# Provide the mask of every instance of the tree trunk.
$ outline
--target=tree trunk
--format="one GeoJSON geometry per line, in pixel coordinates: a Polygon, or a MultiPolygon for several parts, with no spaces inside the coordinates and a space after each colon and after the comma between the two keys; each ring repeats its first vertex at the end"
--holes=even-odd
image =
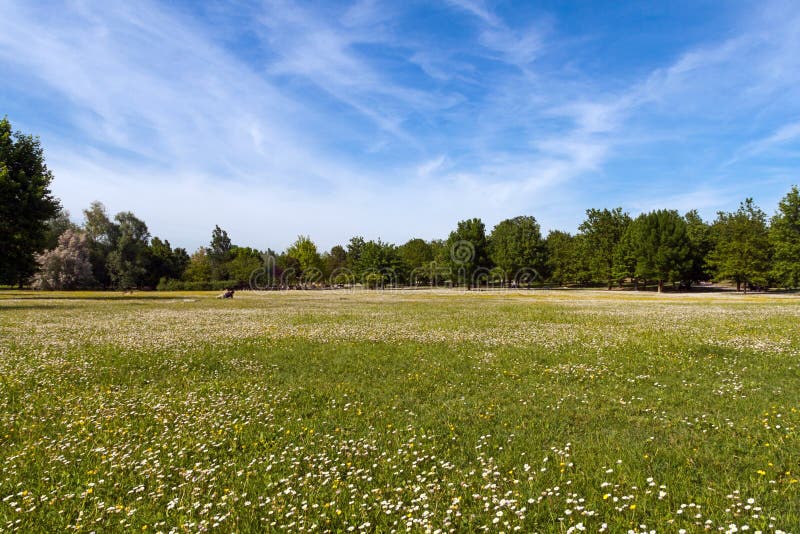
{"type": "Polygon", "coordinates": [[[737,280],[737,292],[740,291],[741,291],[741,281],[737,280]]]}
{"type": "Polygon", "coordinates": [[[640,290],[639,289],[638,279],[636,278],[633,279],[634,286],[634,290],[636,291],[640,290]]]}
{"type": "Polygon", "coordinates": [[[662,293],[663,291],[663,280],[659,280],[658,283],[658,293],[662,293]]]}

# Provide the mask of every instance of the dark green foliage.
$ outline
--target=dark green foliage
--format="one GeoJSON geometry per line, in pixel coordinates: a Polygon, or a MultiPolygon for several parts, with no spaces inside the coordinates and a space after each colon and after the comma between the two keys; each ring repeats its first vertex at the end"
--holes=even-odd
{"type": "Polygon", "coordinates": [[[638,246],[641,236],[641,225],[637,224],[638,218],[628,225],[617,246],[615,252],[613,271],[614,279],[619,280],[632,279],[638,290],[637,262],[638,246]]]}
{"type": "Polygon", "coordinates": [[[795,288],[800,287],[800,193],[797,186],[793,186],[788,194],[780,201],[776,215],[772,218],[770,232],[770,239],[774,252],[772,270],[772,275],[782,287],[790,287],[795,288]]]}
{"type": "Polygon", "coordinates": [[[177,248],[173,250],[168,240],[162,241],[159,237],[154,237],[150,242],[148,275],[146,285],[153,287],[163,278],[172,279],[180,279],[190,260],[190,259],[184,248],[177,248]]]}
{"type": "Polygon", "coordinates": [[[585,239],[582,235],[575,236],[563,231],[553,230],[548,235],[545,242],[547,278],[559,286],[574,284],[583,284],[591,279],[585,251],[585,239]]]}
{"type": "Polygon", "coordinates": [[[639,216],[629,227],[626,233],[630,238],[630,248],[635,259],[635,277],[657,281],[659,292],[663,289],[664,282],[675,282],[685,279],[686,274],[690,271],[692,263],[690,244],[684,219],[675,210],[658,210],[639,216]]]}
{"type": "Polygon", "coordinates": [[[362,236],[356,236],[351,238],[347,246],[347,265],[352,271],[356,272],[358,268],[358,264],[365,241],[362,236]]]}
{"type": "Polygon", "coordinates": [[[714,233],[710,225],[704,221],[702,219],[696,210],[691,210],[685,214],[684,218],[686,222],[687,230],[687,236],[690,242],[691,266],[686,276],[686,280],[691,283],[705,281],[712,279],[713,270],[708,262],[708,258],[715,245],[714,238],[714,233]]]}
{"type": "Polygon", "coordinates": [[[530,270],[536,272],[538,277],[542,276],[545,265],[545,249],[539,225],[535,218],[531,216],[521,216],[502,221],[494,227],[489,240],[490,259],[495,267],[499,269],[504,281],[514,280],[516,276],[524,270],[530,270]]]}
{"type": "Polygon", "coordinates": [[[50,185],[54,177],[45,164],[43,151],[38,138],[12,131],[10,122],[5,118],[0,121],[0,284],[24,284],[36,270],[35,253],[44,250],[47,244],[47,221],[56,216],[60,208],[59,201],[51,194],[50,185]]]}
{"type": "Polygon", "coordinates": [[[371,240],[364,243],[357,265],[357,274],[362,283],[371,288],[382,287],[399,284],[404,275],[402,262],[394,245],[385,243],[378,239],[377,241],[371,240]]]}
{"type": "Polygon", "coordinates": [[[107,262],[108,269],[113,285],[118,288],[125,289],[147,286],[150,255],[149,242],[150,234],[145,223],[130,212],[120,212],[115,217],[116,225],[118,229],[118,234],[111,244],[111,251],[108,255],[107,262]]]}
{"type": "Polygon", "coordinates": [[[226,264],[231,258],[230,252],[232,247],[232,243],[226,231],[222,229],[216,224],[212,234],[212,238],[207,252],[211,267],[212,274],[212,278],[216,280],[227,278],[227,274],[226,264]]]}
{"type": "Polygon", "coordinates": [[[347,276],[347,253],[344,247],[340,245],[336,245],[328,252],[323,255],[323,261],[325,274],[328,279],[334,278],[339,275],[347,276]]]}
{"type": "Polygon", "coordinates": [[[114,242],[118,239],[119,229],[108,217],[105,206],[98,201],[93,201],[89,208],[83,211],[84,219],[83,229],[89,238],[90,261],[92,265],[93,276],[100,287],[105,288],[110,287],[112,283],[107,266],[107,261],[114,242]]]}
{"type": "Polygon", "coordinates": [[[44,246],[44,250],[51,250],[56,248],[59,244],[59,237],[67,230],[79,231],[80,229],[77,225],[70,220],[70,214],[66,209],[61,209],[55,216],[47,220],[45,224],[46,226],[44,246]]]}
{"type": "Polygon", "coordinates": [[[742,202],[736,212],[719,212],[713,227],[716,244],[709,261],[714,267],[717,280],[733,280],[740,289],[743,283],[745,292],[749,284],[766,285],[770,264],[771,249],[766,215],[749,198],[742,202]]]}
{"type": "Polygon", "coordinates": [[[490,267],[488,240],[486,236],[484,223],[478,217],[458,222],[456,230],[450,233],[446,244],[446,248],[449,255],[448,261],[450,266],[452,281],[454,285],[465,285],[468,289],[473,286],[477,275],[483,270],[488,271],[490,267]]]}
{"type": "Polygon", "coordinates": [[[580,233],[584,236],[589,265],[595,279],[605,281],[610,290],[617,275],[614,262],[617,258],[617,248],[627,227],[631,221],[630,216],[619,207],[612,210],[605,209],[601,210],[593,209],[586,210],[587,218],[580,226],[580,233]]]}
{"type": "Polygon", "coordinates": [[[403,265],[405,283],[416,286],[423,285],[429,285],[436,279],[436,266],[434,261],[436,252],[434,244],[419,238],[415,238],[408,241],[397,249],[397,253],[403,265]]]}

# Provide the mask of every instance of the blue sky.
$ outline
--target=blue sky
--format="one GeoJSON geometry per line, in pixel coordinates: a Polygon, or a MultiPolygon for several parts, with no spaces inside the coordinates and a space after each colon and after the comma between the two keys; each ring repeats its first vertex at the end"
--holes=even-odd
{"type": "Polygon", "coordinates": [[[264,1],[198,2],[27,2],[0,0],[0,115],[7,114],[15,128],[40,135],[55,179],[53,189],[76,219],[91,200],[102,200],[112,213],[129,209],[145,220],[153,233],[191,250],[207,242],[215,223],[228,230],[235,243],[281,250],[299,234],[308,234],[324,249],[358,235],[402,244],[409,237],[444,238],[460,218],[481,217],[489,229],[503,218],[533,214],[546,229],[576,230],[586,208],[622,206],[633,214],[657,208],[698,209],[706,219],[750,196],[769,214],[800,176],[800,2],[483,2],[479,0],[312,2],[264,1]]]}

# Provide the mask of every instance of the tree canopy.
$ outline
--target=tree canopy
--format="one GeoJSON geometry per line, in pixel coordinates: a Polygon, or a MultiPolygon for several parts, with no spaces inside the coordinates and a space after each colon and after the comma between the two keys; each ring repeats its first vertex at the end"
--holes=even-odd
{"type": "Polygon", "coordinates": [[[766,214],[754,204],[751,197],[742,202],[737,212],[719,212],[713,227],[716,243],[709,260],[715,267],[717,280],[730,279],[736,282],[738,289],[743,283],[746,292],[749,284],[766,285],[770,264],[771,249],[766,214]]]}
{"type": "Polygon", "coordinates": [[[488,254],[488,241],[486,236],[484,223],[478,218],[474,218],[457,222],[457,227],[448,237],[447,246],[450,256],[449,261],[451,268],[452,282],[465,285],[470,289],[474,284],[476,275],[490,266],[488,254]]]}
{"type": "Polygon", "coordinates": [[[490,258],[495,266],[499,268],[504,281],[513,280],[526,269],[532,271],[538,278],[545,265],[545,249],[539,225],[534,216],[520,216],[510,219],[506,219],[497,224],[492,231],[489,241],[490,258]]]}
{"type": "Polygon", "coordinates": [[[684,280],[691,267],[690,242],[688,238],[686,224],[683,218],[675,210],[659,210],[638,216],[628,227],[628,235],[634,236],[632,247],[635,260],[635,277],[658,281],[658,290],[662,292],[664,283],[684,280]]]}
{"type": "Polygon", "coordinates": [[[33,254],[44,250],[47,239],[47,222],[58,214],[61,206],[49,188],[54,177],[45,164],[44,153],[38,138],[17,131],[13,132],[7,117],[0,120],[0,284],[24,284],[38,268],[33,254]]]}
{"type": "Polygon", "coordinates": [[[586,249],[593,276],[597,279],[606,281],[609,289],[613,286],[616,275],[615,268],[615,262],[617,258],[617,248],[627,227],[631,221],[630,216],[619,207],[611,210],[605,209],[587,209],[586,218],[579,228],[580,232],[584,236],[586,249]]]}
{"type": "Polygon", "coordinates": [[[772,275],[779,284],[785,287],[795,288],[800,287],[800,193],[797,186],[793,186],[790,191],[779,203],[776,215],[772,218],[769,237],[774,253],[772,268],[772,275]]]}
{"type": "Polygon", "coordinates": [[[588,209],[576,235],[553,229],[544,240],[537,219],[530,214],[500,220],[487,237],[485,223],[479,218],[461,219],[446,240],[412,238],[400,246],[374,238],[352,237],[345,246],[335,245],[322,254],[310,236],[301,235],[281,253],[235,244],[228,232],[215,224],[209,243],[192,254],[160,237],[152,237],[146,223],[127,210],[111,217],[102,203],[96,201],[83,211],[83,223],[74,222],[49,190],[54,177],[44,162],[44,154],[38,138],[13,131],[6,117],[0,123],[0,285],[29,283],[40,289],[89,287],[108,288],[218,289],[224,287],[245,287],[256,278],[262,288],[318,287],[363,284],[367,287],[442,285],[471,287],[511,282],[524,272],[524,283],[570,285],[604,284],[610,289],[632,283],[635,289],[654,281],[661,291],[668,282],[685,288],[709,280],[749,287],[800,287],[800,192],[795,185],[781,200],[771,222],[749,197],[733,212],[719,212],[711,225],[694,209],[681,216],[677,211],[663,209],[640,214],[634,219],[621,209],[588,209]]]}

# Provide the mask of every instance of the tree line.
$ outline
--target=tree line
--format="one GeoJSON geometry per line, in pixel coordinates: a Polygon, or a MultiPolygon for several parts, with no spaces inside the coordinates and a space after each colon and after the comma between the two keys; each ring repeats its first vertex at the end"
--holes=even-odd
{"type": "Polygon", "coordinates": [[[714,221],[704,221],[696,211],[656,210],[633,217],[622,209],[589,209],[576,234],[555,230],[544,236],[534,216],[521,216],[501,221],[488,232],[480,218],[460,221],[446,239],[426,240],[415,238],[401,245],[355,236],[346,243],[321,252],[309,236],[299,236],[283,253],[233,244],[227,232],[215,225],[208,245],[190,253],[165,239],[151,236],[146,223],[128,211],[111,216],[99,201],[83,210],[83,223],[77,226],[49,190],[54,175],[46,168],[39,138],[12,131],[7,118],[0,123],[0,284],[50,289],[111,288],[206,289],[257,286],[263,288],[317,287],[359,284],[369,287],[435,285],[488,286],[540,285],[613,287],[627,283],[636,288],[690,287],[704,281],[731,281],[741,290],[756,287],[800,288],[800,193],[795,185],[781,201],[771,219],[748,198],[734,212],[719,212],[714,221]]]}

